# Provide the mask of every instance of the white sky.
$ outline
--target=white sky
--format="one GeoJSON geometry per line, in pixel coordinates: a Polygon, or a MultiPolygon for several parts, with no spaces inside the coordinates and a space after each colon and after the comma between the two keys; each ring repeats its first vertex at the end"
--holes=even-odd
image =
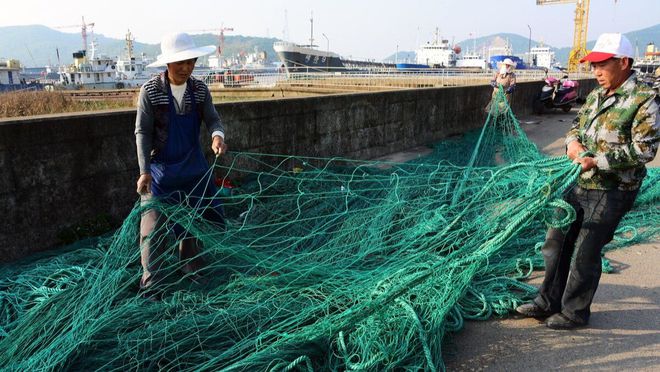
{"type": "MultiPolygon", "coordinates": [[[[341,55],[356,58],[382,59],[395,52],[398,44],[400,50],[415,50],[419,44],[431,40],[436,26],[444,38],[458,41],[470,38],[470,33],[483,36],[501,32],[515,33],[528,38],[530,26],[533,40],[541,40],[555,47],[563,47],[572,45],[575,4],[536,6],[536,0],[294,0],[239,1],[235,0],[117,0],[101,1],[79,0],[20,0],[1,2],[0,26],[40,24],[51,27],[80,24],[82,15],[87,22],[95,22],[94,32],[122,40],[129,27],[138,42],[158,43],[163,33],[175,30],[217,29],[222,25],[235,29],[225,34],[284,38],[284,29],[288,28],[288,40],[299,43],[308,43],[310,31],[309,14],[314,13],[314,42],[324,49],[329,45],[331,50],[341,55]]],[[[594,40],[602,32],[628,32],[648,27],[660,23],[660,0],[591,0],[589,19],[588,40],[594,40]]],[[[78,28],[60,28],[64,32],[79,32],[78,28]]],[[[649,41],[639,40],[641,46],[649,41]]]]}

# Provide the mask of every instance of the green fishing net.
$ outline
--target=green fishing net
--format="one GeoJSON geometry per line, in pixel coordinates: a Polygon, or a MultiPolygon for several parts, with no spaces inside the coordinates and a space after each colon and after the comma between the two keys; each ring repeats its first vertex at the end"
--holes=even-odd
{"type": "MultiPolygon", "coordinates": [[[[526,137],[500,92],[481,131],[439,143],[430,155],[405,163],[232,152],[224,164],[214,163],[211,176],[234,180],[235,188],[222,187],[216,197],[222,200],[227,218],[224,228],[204,221],[198,207],[138,202],[115,233],[0,267],[0,369],[20,371],[77,370],[275,371],[311,370],[443,370],[443,338],[462,327],[464,319],[484,319],[509,313],[516,306],[534,296],[536,289],[520,280],[544,265],[539,251],[547,226],[566,226],[574,217],[574,212],[560,197],[574,183],[580,170],[565,157],[545,157],[526,137]],[[150,301],[139,294],[139,217],[148,208],[157,208],[167,220],[160,235],[171,253],[165,257],[162,301],[150,301]],[[198,284],[180,272],[185,263],[177,259],[177,240],[170,230],[175,223],[183,227],[203,245],[204,269],[200,272],[209,282],[198,284]]],[[[651,168],[633,211],[627,215],[609,249],[659,238],[660,172],[651,168]]]]}

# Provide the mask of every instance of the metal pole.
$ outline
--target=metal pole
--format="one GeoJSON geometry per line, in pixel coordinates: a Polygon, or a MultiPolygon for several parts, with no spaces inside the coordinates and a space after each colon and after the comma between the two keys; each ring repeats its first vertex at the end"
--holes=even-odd
{"type": "Polygon", "coordinates": [[[310,25],[310,48],[312,48],[314,47],[313,40],[314,40],[313,35],[313,11],[311,12],[310,25]]]}
{"type": "Polygon", "coordinates": [[[528,66],[531,66],[530,62],[531,58],[531,29],[530,25],[527,25],[527,26],[529,30],[528,50],[528,66]]]}

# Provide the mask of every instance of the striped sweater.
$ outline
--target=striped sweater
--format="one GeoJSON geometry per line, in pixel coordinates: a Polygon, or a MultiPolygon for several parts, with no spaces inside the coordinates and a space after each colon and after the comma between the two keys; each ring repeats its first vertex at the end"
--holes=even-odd
{"type": "MultiPolygon", "coordinates": [[[[169,101],[167,91],[167,72],[164,72],[146,82],[141,88],[139,97],[135,128],[138,161],[141,174],[149,173],[151,160],[157,153],[163,149],[167,141],[168,127],[169,101]]],[[[192,101],[194,97],[199,116],[205,124],[211,136],[219,135],[224,138],[224,128],[220,118],[213,105],[210,93],[207,86],[201,81],[191,76],[187,82],[188,87],[179,108],[177,107],[177,114],[184,114],[189,113],[192,107],[192,101]]]]}

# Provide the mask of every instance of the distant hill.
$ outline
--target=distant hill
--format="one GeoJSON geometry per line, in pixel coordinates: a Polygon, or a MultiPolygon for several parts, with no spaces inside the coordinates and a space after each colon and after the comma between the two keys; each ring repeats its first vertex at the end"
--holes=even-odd
{"type": "MultiPolygon", "coordinates": [[[[480,54],[483,50],[487,55],[488,48],[495,43],[505,41],[509,42],[515,55],[522,56],[529,50],[529,38],[517,34],[507,33],[499,33],[472,39],[463,40],[456,43],[461,46],[463,53],[476,49],[480,54]]],[[[633,44],[633,46],[637,46],[640,56],[643,54],[648,43],[652,42],[658,47],[660,47],[660,24],[651,27],[631,32],[625,34],[633,44]]],[[[554,50],[556,60],[566,66],[569,53],[572,47],[568,47],[556,48],[546,44],[554,50]]],[[[400,51],[398,59],[400,61],[407,59],[411,62],[415,62],[415,51],[410,51],[404,52],[400,51]]],[[[596,39],[587,42],[587,49],[593,48],[596,39]]],[[[395,53],[385,58],[386,61],[394,61],[395,53]]],[[[535,40],[531,40],[531,48],[541,44],[535,40]]]]}
{"type": "MultiPolygon", "coordinates": [[[[20,60],[23,66],[30,67],[38,67],[58,64],[57,50],[62,64],[69,64],[73,61],[72,54],[82,48],[82,38],[80,33],[65,33],[40,25],[29,25],[27,26],[12,26],[0,27],[0,57],[20,60]]],[[[250,53],[256,50],[266,52],[268,62],[277,61],[277,57],[273,49],[273,43],[278,40],[274,38],[253,37],[230,35],[225,35],[225,42],[224,55],[229,56],[245,52],[250,53]]],[[[123,39],[108,38],[101,34],[95,33],[94,35],[98,43],[98,53],[110,56],[119,56],[123,54],[125,43],[123,39]]],[[[137,56],[144,52],[147,56],[155,58],[160,52],[159,44],[140,43],[137,39],[134,43],[134,52],[137,56]]],[[[218,45],[218,35],[208,34],[192,35],[197,45],[218,45]]]]}
{"type": "MultiPolygon", "coordinates": [[[[40,25],[30,25],[28,26],[12,26],[0,27],[0,57],[20,60],[23,65],[29,67],[39,67],[47,65],[57,65],[57,50],[62,64],[72,63],[72,53],[82,48],[82,41],[80,33],[66,33],[40,25]]],[[[269,62],[277,61],[277,57],[273,49],[273,43],[279,39],[233,35],[226,35],[224,55],[229,56],[244,52],[265,51],[269,62]]],[[[510,42],[514,54],[522,55],[528,51],[529,41],[527,37],[510,33],[499,33],[458,42],[464,53],[475,49],[479,52],[486,51],[494,43],[510,42]]],[[[642,56],[646,46],[650,41],[660,48],[660,24],[625,34],[639,50],[642,56]]],[[[105,37],[104,35],[95,33],[100,53],[111,56],[123,55],[124,40],[105,37]]],[[[138,40],[133,44],[136,55],[143,53],[151,57],[156,57],[160,52],[159,44],[142,43],[138,40]]],[[[197,45],[218,44],[218,35],[208,34],[192,35],[197,45]]],[[[567,61],[570,47],[556,48],[549,46],[555,51],[557,60],[564,65],[567,61]]],[[[415,62],[415,51],[399,51],[397,61],[415,62]]],[[[391,62],[396,61],[394,53],[383,60],[391,62]]],[[[595,40],[587,42],[588,50],[594,46],[595,40]]],[[[539,42],[532,39],[531,46],[537,46],[539,42]]]]}

